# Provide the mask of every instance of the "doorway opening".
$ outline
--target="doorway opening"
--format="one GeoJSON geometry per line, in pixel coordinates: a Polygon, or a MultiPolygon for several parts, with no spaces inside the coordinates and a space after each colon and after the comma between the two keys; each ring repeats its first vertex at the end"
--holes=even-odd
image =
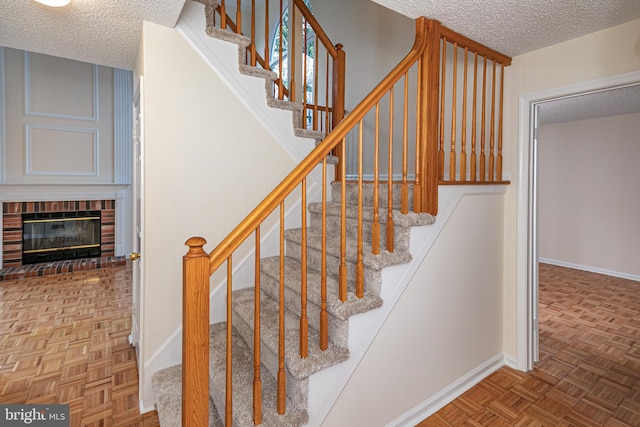
{"type": "Polygon", "coordinates": [[[540,107],[546,104],[586,95],[597,94],[615,89],[639,87],[640,83],[640,72],[626,74],[532,94],[520,98],[519,113],[518,161],[519,165],[518,180],[517,277],[517,362],[518,368],[527,371],[533,369],[534,362],[538,359],[538,220],[537,214],[538,192],[538,154],[538,128],[540,107]]]}

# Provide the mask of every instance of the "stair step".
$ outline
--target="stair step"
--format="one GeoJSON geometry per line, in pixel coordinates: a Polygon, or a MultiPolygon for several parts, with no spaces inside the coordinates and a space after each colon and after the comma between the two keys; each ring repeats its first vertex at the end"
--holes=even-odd
{"type": "MultiPolygon", "coordinates": [[[[357,205],[359,196],[358,185],[357,181],[350,181],[346,182],[346,200],[347,204],[357,205]]],[[[373,206],[373,188],[374,184],[370,181],[363,184],[363,205],[368,206],[373,206]]],[[[392,186],[393,209],[400,209],[401,193],[401,183],[394,182],[392,186]]],[[[332,182],[331,189],[331,200],[336,201],[341,201],[341,181],[332,182]]],[[[388,184],[385,182],[379,184],[380,205],[387,205],[386,201],[388,192],[388,184]]],[[[412,210],[413,193],[414,183],[407,183],[408,191],[409,210],[412,210]]]]}
{"type": "MultiPolygon", "coordinates": [[[[309,345],[308,358],[300,358],[299,347],[300,328],[299,319],[289,311],[285,309],[285,369],[287,376],[287,394],[296,408],[306,408],[308,391],[308,377],[316,372],[347,360],[349,356],[348,349],[339,347],[329,343],[327,350],[321,351],[318,345],[319,341],[318,332],[313,328],[309,326],[308,335],[309,345]]],[[[262,291],[261,296],[261,351],[262,363],[275,379],[277,377],[278,367],[279,321],[279,305],[277,301],[262,291]]],[[[234,325],[247,344],[253,350],[254,294],[253,289],[249,288],[233,292],[233,303],[234,325]]]]}
{"type": "MultiPolygon", "coordinates": [[[[392,215],[394,227],[394,250],[408,251],[410,227],[415,226],[429,225],[435,223],[435,217],[429,214],[419,214],[412,212],[403,215],[399,210],[393,210],[392,215]]],[[[341,202],[326,202],[326,218],[327,234],[332,235],[339,235],[341,227],[341,202]]],[[[345,209],[347,221],[346,229],[348,238],[357,238],[358,206],[347,204],[345,209]]],[[[373,206],[363,206],[362,214],[363,220],[363,240],[370,243],[372,239],[373,206]]],[[[309,203],[308,207],[310,214],[309,226],[316,231],[321,231],[322,203],[309,203]]],[[[384,210],[379,209],[378,219],[380,224],[380,240],[381,250],[386,244],[386,226],[388,213],[385,206],[384,210]]]]}
{"type": "MultiPolygon", "coordinates": [[[[327,276],[327,297],[326,304],[328,315],[329,340],[337,346],[344,347],[348,346],[348,317],[362,313],[382,306],[383,302],[379,296],[365,293],[364,298],[357,298],[353,292],[348,292],[347,299],[344,303],[338,299],[338,282],[333,276],[327,276]]],[[[300,295],[301,291],[301,264],[298,260],[286,257],[285,262],[285,286],[287,290],[285,294],[287,308],[299,319],[301,313],[300,295]]],[[[321,277],[320,273],[309,268],[307,274],[307,316],[310,324],[315,330],[320,330],[320,319],[321,293],[320,289],[321,277]]],[[[261,259],[261,289],[276,300],[279,294],[280,257],[270,257],[261,259]]]]}
{"type": "MultiPolygon", "coordinates": [[[[253,426],[253,398],[252,394],[253,386],[253,353],[240,335],[236,328],[232,328],[232,344],[233,348],[232,359],[232,387],[233,403],[232,414],[234,426],[253,426]]],[[[210,325],[210,393],[221,414],[225,413],[226,377],[226,321],[210,325]]],[[[276,408],[276,382],[269,374],[261,375],[263,404],[262,409],[263,415],[262,426],[294,427],[303,425],[308,422],[308,414],[306,410],[293,407],[288,399],[285,414],[279,415],[276,408]]]]}
{"type": "MultiPolygon", "coordinates": [[[[182,427],[182,366],[178,365],[162,370],[153,375],[152,384],[156,399],[156,404],[160,425],[164,427],[182,427]]],[[[211,398],[209,400],[209,427],[223,427],[224,425],[220,418],[211,398]]]]}
{"type": "MultiPolygon", "coordinates": [[[[372,255],[370,243],[364,242],[362,259],[364,268],[365,293],[380,295],[381,277],[381,268],[411,262],[410,252],[397,250],[391,253],[382,248],[379,255],[372,255]]],[[[307,228],[307,260],[309,268],[320,271],[321,265],[321,247],[322,238],[320,232],[307,228]]],[[[338,271],[340,264],[340,235],[327,235],[326,242],[326,250],[327,274],[337,278],[338,271]]],[[[347,282],[348,290],[355,293],[356,266],[357,260],[357,245],[354,239],[347,239],[346,256],[347,282]]],[[[301,229],[288,229],[285,233],[287,256],[301,260],[301,248],[302,234],[301,229]]]]}
{"type": "Polygon", "coordinates": [[[212,25],[207,25],[206,30],[207,35],[218,39],[237,44],[243,53],[246,48],[251,45],[251,39],[241,34],[238,34],[227,29],[222,29],[216,26],[212,25]]]}

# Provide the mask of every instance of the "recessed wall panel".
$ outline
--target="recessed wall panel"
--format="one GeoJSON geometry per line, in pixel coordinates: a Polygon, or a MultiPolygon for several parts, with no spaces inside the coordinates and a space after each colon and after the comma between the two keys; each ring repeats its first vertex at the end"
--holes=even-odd
{"type": "Polygon", "coordinates": [[[88,176],[98,176],[98,130],[92,130],[65,128],[26,126],[26,171],[27,175],[88,176]]]}
{"type": "Polygon", "coordinates": [[[34,115],[97,121],[98,117],[97,99],[98,95],[97,80],[98,67],[96,65],[44,55],[25,52],[25,106],[27,115],[34,115]]]}

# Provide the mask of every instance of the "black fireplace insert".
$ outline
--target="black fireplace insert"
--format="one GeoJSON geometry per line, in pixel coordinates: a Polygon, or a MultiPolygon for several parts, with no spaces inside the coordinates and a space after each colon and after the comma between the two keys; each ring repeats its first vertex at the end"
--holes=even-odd
{"type": "Polygon", "coordinates": [[[32,213],[22,215],[23,223],[23,249],[22,264],[28,264],[85,258],[100,257],[101,233],[101,220],[100,211],[78,211],[72,212],[32,213]]]}

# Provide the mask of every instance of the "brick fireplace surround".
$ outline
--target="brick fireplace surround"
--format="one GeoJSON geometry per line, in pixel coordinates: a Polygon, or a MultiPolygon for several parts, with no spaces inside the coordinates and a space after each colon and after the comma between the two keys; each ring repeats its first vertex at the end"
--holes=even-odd
{"type": "Polygon", "coordinates": [[[121,264],[125,262],[123,256],[121,260],[115,258],[115,200],[84,200],[80,201],[14,202],[2,202],[3,211],[2,238],[3,251],[2,264],[3,279],[9,273],[16,278],[21,275],[36,276],[46,275],[47,270],[53,274],[91,268],[100,268],[101,264],[121,264]],[[35,264],[31,266],[22,266],[22,213],[71,212],[81,210],[101,211],[101,247],[102,259],[84,259],[41,264],[35,264]]]}

